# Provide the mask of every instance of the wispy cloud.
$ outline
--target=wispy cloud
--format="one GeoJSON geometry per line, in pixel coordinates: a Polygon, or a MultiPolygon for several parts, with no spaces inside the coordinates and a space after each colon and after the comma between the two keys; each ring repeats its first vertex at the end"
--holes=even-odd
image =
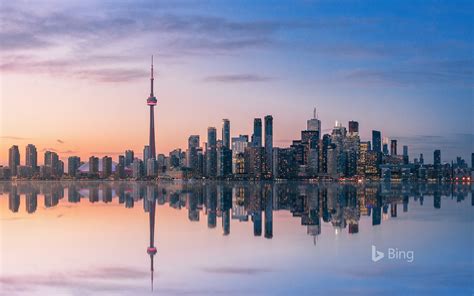
{"type": "Polygon", "coordinates": [[[252,267],[206,267],[201,269],[204,271],[210,273],[222,274],[237,275],[254,275],[264,273],[273,272],[274,270],[266,268],[252,267]]]}
{"type": "Polygon", "coordinates": [[[148,73],[142,69],[134,69],[127,67],[116,66],[107,68],[99,68],[97,65],[98,61],[109,61],[109,59],[98,57],[91,57],[87,59],[78,60],[74,61],[63,58],[54,60],[36,57],[10,55],[3,58],[3,63],[0,63],[0,71],[6,72],[45,73],[52,75],[68,76],[72,77],[100,82],[118,82],[129,81],[145,77],[148,73]]]}
{"type": "Polygon", "coordinates": [[[93,294],[102,292],[115,293],[120,293],[126,295],[131,295],[135,291],[140,290],[145,293],[148,289],[140,285],[133,284],[129,282],[126,283],[122,280],[139,279],[149,276],[149,273],[144,271],[126,267],[106,267],[87,270],[79,270],[73,271],[67,274],[57,273],[36,275],[12,276],[0,276],[0,285],[3,291],[10,295],[21,294],[27,294],[39,288],[60,289],[64,289],[82,294],[93,294]]]}
{"type": "Polygon", "coordinates": [[[73,75],[82,79],[87,79],[94,80],[100,82],[120,82],[129,81],[137,79],[142,79],[147,76],[147,72],[143,70],[129,69],[95,69],[91,70],[82,70],[74,72],[73,75]]]}
{"type": "Polygon", "coordinates": [[[444,61],[416,62],[409,62],[395,67],[397,68],[376,70],[370,69],[359,69],[350,71],[344,75],[346,80],[352,82],[359,84],[377,86],[418,86],[423,85],[454,84],[466,86],[474,86],[474,60],[442,60],[444,61]]]}
{"type": "Polygon", "coordinates": [[[65,151],[60,151],[60,153],[65,154],[73,154],[78,153],[78,151],[72,150],[63,150],[65,151]]]}
{"type": "Polygon", "coordinates": [[[145,9],[144,4],[131,7],[125,3],[117,3],[112,6],[100,5],[96,13],[90,13],[90,9],[81,8],[69,9],[65,3],[52,10],[36,10],[32,7],[19,3],[5,5],[0,12],[2,23],[0,30],[0,50],[3,54],[0,70],[6,72],[35,72],[69,76],[101,82],[120,82],[141,78],[147,73],[133,67],[129,61],[135,59],[137,55],[136,49],[138,43],[142,49],[146,47],[160,48],[160,56],[164,59],[200,54],[220,54],[235,53],[245,49],[258,48],[277,44],[277,34],[289,30],[302,30],[314,27],[312,23],[296,20],[271,20],[259,19],[246,21],[209,15],[198,15],[179,13],[171,13],[165,9],[145,9]],[[101,57],[114,56],[113,46],[120,46],[125,54],[129,48],[133,48],[134,55],[126,54],[122,58],[111,61],[101,57]],[[53,57],[41,53],[56,51],[61,53],[53,57]],[[123,36],[128,36],[129,42],[123,44],[123,36]]]}
{"type": "Polygon", "coordinates": [[[0,138],[4,139],[13,140],[30,140],[30,138],[21,137],[15,136],[0,136],[0,138]]]}
{"type": "Polygon", "coordinates": [[[221,75],[209,76],[204,78],[204,81],[209,82],[231,83],[252,82],[264,82],[269,81],[275,79],[272,77],[259,75],[257,74],[229,74],[225,75],[221,75]]]}

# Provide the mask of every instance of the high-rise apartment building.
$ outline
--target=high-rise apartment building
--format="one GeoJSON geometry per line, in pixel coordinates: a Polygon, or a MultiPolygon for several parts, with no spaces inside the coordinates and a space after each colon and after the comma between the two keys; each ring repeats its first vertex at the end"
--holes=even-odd
{"type": "Polygon", "coordinates": [[[9,150],[9,164],[10,172],[11,176],[16,176],[17,174],[17,169],[20,164],[20,156],[19,149],[17,145],[13,145],[9,150]]]}
{"type": "Polygon", "coordinates": [[[125,153],[125,165],[126,167],[131,165],[133,162],[135,157],[134,156],[134,151],[132,150],[126,150],[125,153]]]}
{"type": "Polygon", "coordinates": [[[75,177],[77,174],[77,170],[79,169],[81,160],[80,161],[80,157],[74,156],[70,156],[68,159],[68,175],[72,177],[75,177]]]}
{"type": "Polygon", "coordinates": [[[265,170],[267,175],[271,175],[273,171],[273,122],[273,118],[271,115],[267,115],[264,119],[265,127],[264,125],[265,141],[265,170]]]}
{"type": "Polygon", "coordinates": [[[206,160],[206,164],[207,176],[212,178],[217,176],[217,139],[216,128],[214,127],[208,127],[207,143],[206,160]]]}
{"type": "Polygon", "coordinates": [[[382,152],[381,145],[382,145],[381,138],[381,132],[379,131],[373,130],[372,133],[372,150],[376,152],[382,152]]]}
{"type": "Polygon", "coordinates": [[[33,171],[36,171],[38,167],[37,154],[37,150],[34,144],[28,144],[26,148],[25,159],[26,157],[26,166],[27,166],[31,167],[33,171]]]}
{"type": "Polygon", "coordinates": [[[251,141],[253,147],[262,147],[262,122],[261,118],[255,118],[254,120],[253,133],[251,141]]]}
{"type": "Polygon", "coordinates": [[[391,149],[391,153],[389,153],[393,156],[396,156],[397,154],[397,140],[392,139],[391,142],[391,146],[389,147],[391,147],[390,151],[391,149]]]}
{"type": "Polygon", "coordinates": [[[230,121],[227,119],[223,119],[222,126],[222,145],[225,147],[229,149],[231,148],[230,145],[230,121]]]}

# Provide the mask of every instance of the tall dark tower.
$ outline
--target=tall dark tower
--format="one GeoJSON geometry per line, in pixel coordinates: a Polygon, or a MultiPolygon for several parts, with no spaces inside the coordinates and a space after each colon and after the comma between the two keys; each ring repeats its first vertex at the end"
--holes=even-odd
{"type": "Polygon", "coordinates": [[[265,124],[264,128],[265,138],[265,155],[266,173],[270,175],[273,173],[273,118],[271,115],[267,115],[264,119],[264,124],[265,124]]]}
{"type": "Polygon", "coordinates": [[[377,152],[381,152],[382,150],[382,146],[381,141],[382,143],[381,132],[379,131],[373,130],[372,133],[372,150],[377,152]]]}
{"type": "Polygon", "coordinates": [[[149,136],[150,158],[156,159],[155,137],[154,124],[154,107],[157,103],[157,99],[154,95],[154,78],[153,59],[153,55],[151,58],[151,72],[150,85],[151,89],[150,94],[147,100],[147,105],[150,106],[150,132],[149,136]]]}

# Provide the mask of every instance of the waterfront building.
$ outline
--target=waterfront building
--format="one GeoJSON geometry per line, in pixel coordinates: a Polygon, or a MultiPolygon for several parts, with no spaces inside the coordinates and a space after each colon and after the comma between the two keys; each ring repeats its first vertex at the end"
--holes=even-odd
{"type": "Polygon", "coordinates": [[[125,167],[126,167],[130,166],[133,162],[135,157],[134,156],[134,151],[132,150],[126,150],[125,153],[125,167]]]}
{"type": "Polygon", "coordinates": [[[74,156],[70,156],[68,159],[68,175],[72,177],[75,177],[77,174],[78,168],[79,170],[81,160],[80,157],[74,156]]]}
{"type": "Polygon", "coordinates": [[[271,175],[273,171],[273,138],[273,118],[271,115],[267,115],[264,119],[265,127],[264,125],[265,139],[265,173],[267,177],[271,176],[271,175]]]}
{"type": "Polygon", "coordinates": [[[222,143],[223,147],[225,147],[229,149],[231,149],[230,142],[230,121],[227,119],[223,119],[222,128],[222,143]]]}
{"type": "Polygon", "coordinates": [[[254,119],[253,134],[251,140],[253,148],[254,147],[262,147],[262,122],[261,118],[256,118],[254,119]]]}
{"type": "Polygon", "coordinates": [[[206,176],[212,178],[217,176],[217,141],[216,128],[214,127],[209,127],[208,130],[207,140],[206,163],[206,172],[207,170],[206,176]]]}
{"type": "Polygon", "coordinates": [[[25,159],[26,157],[26,166],[28,166],[32,168],[33,172],[36,172],[38,168],[37,153],[37,148],[32,144],[28,144],[26,148],[25,159]]]}

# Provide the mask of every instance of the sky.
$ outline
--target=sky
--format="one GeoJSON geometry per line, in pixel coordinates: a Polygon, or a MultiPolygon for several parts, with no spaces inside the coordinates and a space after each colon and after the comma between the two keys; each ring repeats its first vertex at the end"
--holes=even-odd
{"type": "Polygon", "coordinates": [[[408,145],[411,158],[424,152],[426,162],[432,162],[434,149],[442,149],[442,161],[450,161],[458,155],[469,160],[474,149],[473,98],[474,42],[473,1],[261,1],[86,1],[3,1],[0,6],[0,164],[8,164],[8,147],[19,144],[23,164],[26,144],[33,143],[38,147],[40,164],[45,150],[57,151],[62,159],[76,154],[85,159],[91,155],[116,157],[127,149],[134,149],[139,156],[148,140],[148,108],[150,55],[155,55],[155,87],[158,103],[155,113],[157,152],[166,154],[176,148],[186,149],[188,135],[199,134],[205,142],[207,126],[221,127],[223,117],[231,120],[231,135],[252,134],[253,118],[272,114],[274,119],[274,146],[285,147],[298,138],[316,107],[324,132],[329,132],[337,119],[346,126],[349,120],[358,120],[362,140],[369,140],[373,129],[382,130],[382,137],[399,140],[399,146],[408,145]]]}

